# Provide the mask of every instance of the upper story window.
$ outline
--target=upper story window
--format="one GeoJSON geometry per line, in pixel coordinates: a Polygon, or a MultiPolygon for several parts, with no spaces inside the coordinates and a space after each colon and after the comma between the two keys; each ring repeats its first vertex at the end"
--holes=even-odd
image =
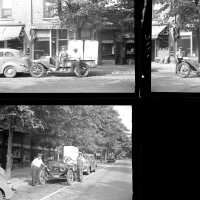
{"type": "Polygon", "coordinates": [[[44,18],[52,18],[56,16],[57,14],[57,0],[44,0],[44,18]]]}
{"type": "Polygon", "coordinates": [[[12,6],[13,0],[0,0],[0,17],[4,19],[7,19],[12,18],[12,6]]]}

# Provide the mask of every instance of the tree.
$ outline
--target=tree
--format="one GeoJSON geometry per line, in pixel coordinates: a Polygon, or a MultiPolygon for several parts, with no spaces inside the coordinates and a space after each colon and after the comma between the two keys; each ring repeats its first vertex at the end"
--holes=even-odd
{"type": "Polygon", "coordinates": [[[8,128],[8,143],[6,167],[6,174],[9,179],[11,175],[12,161],[12,145],[13,135],[13,131],[15,128],[20,126],[21,127],[30,126],[35,128],[39,128],[43,126],[42,125],[38,119],[34,117],[34,111],[29,108],[31,107],[27,106],[1,106],[0,109],[1,118],[1,122],[4,126],[8,128]]]}
{"type": "Polygon", "coordinates": [[[160,9],[157,11],[155,12],[158,14],[164,10],[169,10],[166,16],[166,21],[169,20],[170,17],[174,17],[175,18],[175,22],[180,29],[185,30],[195,31],[198,37],[198,53],[199,63],[200,61],[200,29],[199,31],[200,23],[200,14],[199,9],[197,6],[198,1],[194,3],[194,2],[187,0],[165,0],[167,1],[161,0],[156,0],[152,3],[159,3],[162,5],[160,9]]]}

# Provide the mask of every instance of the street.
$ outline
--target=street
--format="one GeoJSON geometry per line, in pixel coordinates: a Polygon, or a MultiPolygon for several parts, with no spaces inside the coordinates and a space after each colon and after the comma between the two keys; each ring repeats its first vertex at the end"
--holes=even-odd
{"type": "MultiPolygon", "coordinates": [[[[131,160],[117,160],[115,163],[111,163],[100,166],[97,168],[96,172],[86,176],[85,175],[82,183],[75,182],[70,186],[63,185],[62,182],[55,181],[51,183],[44,185],[36,186],[34,187],[27,184],[23,186],[23,183],[17,190],[17,191],[11,200],[61,200],[65,199],[72,200],[109,200],[113,199],[118,200],[132,200],[132,165],[131,160]]],[[[27,182],[31,180],[26,180],[27,182]]]]}
{"type": "Polygon", "coordinates": [[[175,73],[175,64],[164,64],[152,63],[151,78],[151,91],[154,92],[200,92],[200,77],[198,76],[194,73],[189,76],[191,77],[186,78],[182,78],[177,76],[175,73]]]}
{"type": "Polygon", "coordinates": [[[124,65],[116,65],[104,64],[106,65],[99,66],[91,70],[88,77],[80,78],[77,77],[73,74],[54,73],[50,74],[46,77],[40,78],[35,78],[28,76],[30,75],[21,74],[14,78],[5,78],[2,74],[0,77],[0,92],[3,93],[94,93],[92,92],[99,93],[130,93],[134,92],[135,88],[135,81],[134,66],[124,65]]]}

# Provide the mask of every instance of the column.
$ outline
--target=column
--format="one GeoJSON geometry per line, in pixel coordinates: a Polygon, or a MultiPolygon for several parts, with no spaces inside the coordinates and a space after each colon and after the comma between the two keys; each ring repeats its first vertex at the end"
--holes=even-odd
{"type": "Polygon", "coordinates": [[[49,33],[49,43],[50,53],[51,58],[52,56],[52,30],[50,28],[49,33]]]}

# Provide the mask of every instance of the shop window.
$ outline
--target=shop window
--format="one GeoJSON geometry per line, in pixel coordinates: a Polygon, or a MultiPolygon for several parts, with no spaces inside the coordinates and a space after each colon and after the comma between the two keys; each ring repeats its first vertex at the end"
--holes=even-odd
{"type": "Polygon", "coordinates": [[[3,57],[3,52],[0,52],[0,57],[3,57]]]}
{"type": "Polygon", "coordinates": [[[44,0],[44,18],[53,18],[53,17],[57,16],[57,0],[44,0]]]}
{"type": "Polygon", "coordinates": [[[0,48],[4,48],[4,41],[0,41],[0,48]]]}
{"type": "Polygon", "coordinates": [[[10,48],[20,50],[24,49],[23,48],[23,40],[15,39],[11,40],[8,40],[7,43],[7,47],[10,48]]]}
{"type": "Polygon", "coordinates": [[[59,39],[67,39],[67,30],[65,29],[60,29],[59,32],[59,39]]]}
{"type": "Polygon", "coordinates": [[[5,52],[5,56],[8,57],[13,57],[15,55],[13,53],[9,52],[5,52]]]}
{"type": "Polygon", "coordinates": [[[1,17],[1,18],[5,18],[5,19],[13,17],[12,16],[12,0],[2,0],[4,1],[0,1],[0,9],[1,15],[0,13],[1,17]]]}
{"type": "Polygon", "coordinates": [[[39,39],[41,38],[37,39],[35,42],[34,54],[34,58],[36,59],[38,59],[42,56],[48,56],[50,55],[49,46],[49,38],[43,38],[39,39]]]}

